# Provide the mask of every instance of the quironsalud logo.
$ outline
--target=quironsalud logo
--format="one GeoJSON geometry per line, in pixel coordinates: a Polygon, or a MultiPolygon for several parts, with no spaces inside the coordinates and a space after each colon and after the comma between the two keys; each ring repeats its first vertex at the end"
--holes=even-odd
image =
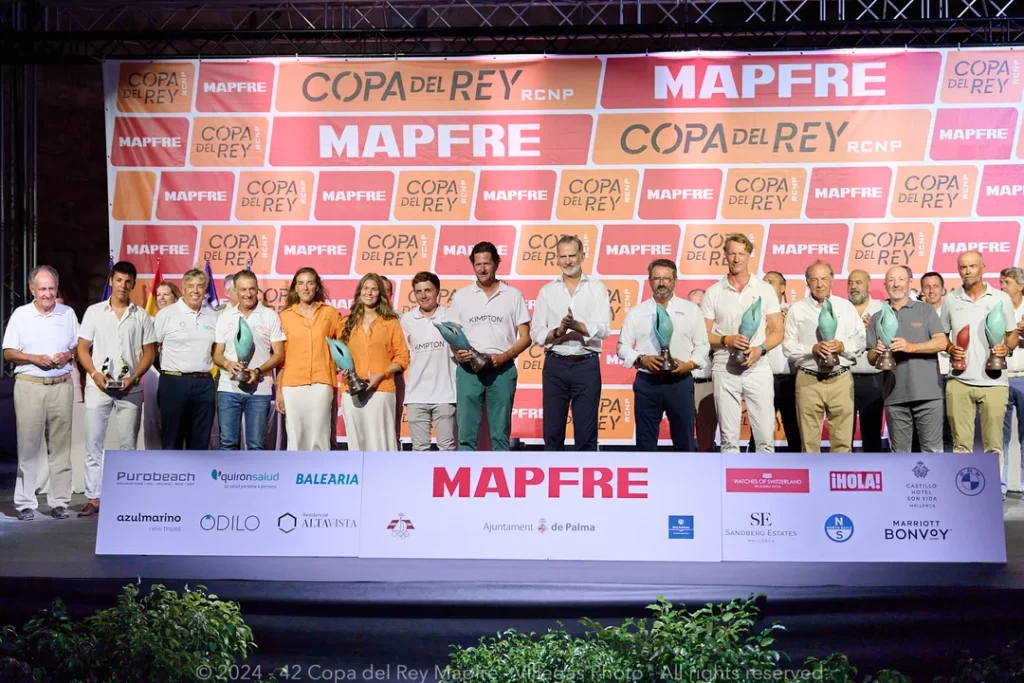
{"type": "Polygon", "coordinates": [[[921,479],[926,478],[930,470],[926,467],[923,461],[918,461],[912,471],[916,477],[921,479]]]}
{"type": "Polygon", "coordinates": [[[226,484],[243,483],[261,485],[266,488],[271,488],[275,487],[280,478],[280,472],[228,472],[223,470],[213,469],[211,472],[211,478],[216,481],[220,481],[226,484]]]}

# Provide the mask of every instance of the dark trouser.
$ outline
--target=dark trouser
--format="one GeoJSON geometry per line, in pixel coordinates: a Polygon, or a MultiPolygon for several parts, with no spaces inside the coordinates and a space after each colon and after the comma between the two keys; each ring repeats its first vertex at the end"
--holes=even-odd
{"type": "Polygon", "coordinates": [[[596,451],[598,439],[598,415],[601,390],[601,378],[599,354],[592,354],[578,359],[560,356],[554,353],[547,353],[542,373],[543,395],[543,429],[545,448],[549,451],[564,451],[567,418],[571,406],[574,431],[575,451],[596,451]]]}
{"type": "MultiPolygon", "coordinates": [[[[884,407],[883,380],[882,372],[872,374],[854,374],[854,411],[860,418],[860,429],[862,440],[862,451],[866,453],[881,453],[882,416],[884,407]]],[[[853,427],[856,431],[856,420],[853,427]]]]}
{"type": "Polygon", "coordinates": [[[216,394],[216,383],[211,375],[197,376],[175,376],[165,372],[161,376],[157,399],[160,408],[163,450],[209,450],[209,445],[215,410],[216,394]]]}
{"type": "Polygon", "coordinates": [[[633,386],[635,401],[636,443],[638,451],[649,452],[657,450],[659,431],[663,414],[668,417],[674,451],[696,452],[695,431],[694,383],[692,375],[661,377],[638,371],[633,386]]]}
{"type": "MultiPolygon", "coordinates": [[[[796,390],[795,375],[778,374],[774,376],[774,406],[781,420],[787,443],[786,447],[783,449],[776,446],[775,452],[799,452],[803,451],[797,415],[795,394],[796,390]]],[[[752,435],[747,452],[755,452],[758,447],[752,435]]]]}

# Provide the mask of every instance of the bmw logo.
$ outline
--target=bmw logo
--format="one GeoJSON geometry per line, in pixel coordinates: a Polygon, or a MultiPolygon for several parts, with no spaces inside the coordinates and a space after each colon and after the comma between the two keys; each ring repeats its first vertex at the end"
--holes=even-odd
{"type": "Polygon", "coordinates": [[[832,514],[826,521],[824,527],[825,532],[829,539],[835,542],[840,543],[848,541],[852,536],[854,532],[854,525],[851,519],[847,516],[843,514],[832,514]]]}
{"type": "Polygon", "coordinates": [[[984,490],[986,481],[984,475],[979,469],[972,467],[967,467],[960,470],[956,476],[956,484],[959,491],[963,494],[969,496],[975,496],[979,494],[984,490]]]}

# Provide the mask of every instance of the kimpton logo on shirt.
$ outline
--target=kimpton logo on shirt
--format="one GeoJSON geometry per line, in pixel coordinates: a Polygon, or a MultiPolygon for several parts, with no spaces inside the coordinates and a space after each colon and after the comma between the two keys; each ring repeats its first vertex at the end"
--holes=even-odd
{"type": "Polygon", "coordinates": [[[502,316],[490,315],[480,315],[478,316],[474,316],[469,319],[469,323],[474,325],[486,323],[501,324],[505,321],[502,316]]]}

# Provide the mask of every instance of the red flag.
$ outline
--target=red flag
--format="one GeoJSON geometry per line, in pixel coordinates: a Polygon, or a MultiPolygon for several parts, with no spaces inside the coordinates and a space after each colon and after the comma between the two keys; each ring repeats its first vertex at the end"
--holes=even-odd
{"type": "Polygon", "coordinates": [[[148,314],[155,317],[157,313],[157,308],[155,290],[162,280],[161,264],[159,260],[158,261],[146,303],[145,308],[148,314]]]}

